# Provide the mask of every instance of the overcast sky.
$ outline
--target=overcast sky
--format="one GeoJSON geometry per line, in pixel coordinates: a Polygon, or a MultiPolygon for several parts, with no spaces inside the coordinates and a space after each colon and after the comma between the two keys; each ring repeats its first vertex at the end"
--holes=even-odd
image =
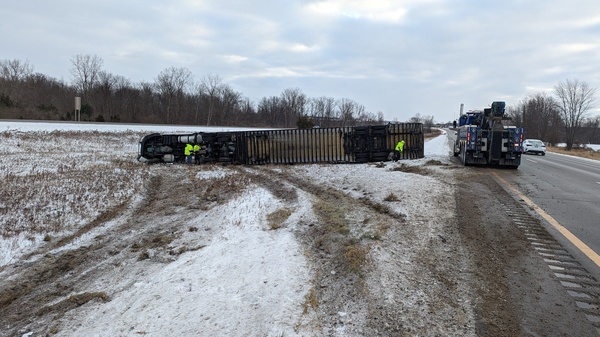
{"type": "MultiPolygon", "coordinates": [[[[387,120],[405,121],[416,114],[434,116],[437,122],[450,121],[457,117],[461,102],[468,109],[481,109],[500,99],[513,106],[528,95],[542,91],[552,92],[553,86],[566,79],[579,79],[597,88],[600,97],[600,2],[596,0],[502,0],[498,1],[458,0],[281,0],[277,1],[227,0],[211,1],[189,0],[118,0],[87,1],[63,0],[3,0],[2,7],[0,59],[28,60],[35,71],[71,83],[71,60],[76,54],[95,55],[103,60],[103,70],[129,79],[132,83],[153,82],[161,71],[170,67],[184,67],[191,71],[198,82],[208,74],[218,75],[235,90],[257,103],[262,97],[279,96],[286,88],[298,88],[309,97],[349,98],[365,106],[367,111],[382,112],[387,120]]],[[[600,114],[600,98],[590,115],[600,114]]]]}

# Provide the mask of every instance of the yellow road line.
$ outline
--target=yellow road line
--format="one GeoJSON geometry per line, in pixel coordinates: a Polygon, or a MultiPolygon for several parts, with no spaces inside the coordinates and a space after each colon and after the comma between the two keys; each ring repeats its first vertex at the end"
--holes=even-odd
{"type": "Polygon", "coordinates": [[[532,201],[501,177],[495,172],[491,173],[514,193],[543,218],[547,221],[558,231],[599,267],[600,267],[600,256],[593,250],[547,213],[532,201]]]}

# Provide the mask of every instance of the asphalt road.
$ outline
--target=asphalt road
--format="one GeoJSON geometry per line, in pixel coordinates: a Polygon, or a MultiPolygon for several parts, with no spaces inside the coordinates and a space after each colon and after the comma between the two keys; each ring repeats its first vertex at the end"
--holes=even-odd
{"type": "MultiPolygon", "coordinates": [[[[529,199],[591,249],[595,254],[600,254],[600,161],[564,155],[548,152],[545,156],[524,154],[521,164],[517,170],[505,169],[489,169],[492,173],[501,177],[520,193],[529,199]]],[[[600,266],[581,251],[579,247],[554,228],[546,221],[547,227],[553,235],[596,279],[600,279],[600,266]]],[[[449,143],[453,144],[455,137],[453,130],[448,130],[449,143]]]]}
{"type": "MultiPolygon", "coordinates": [[[[596,161],[582,158],[557,154],[548,152],[546,156],[534,155],[523,155],[521,164],[517,170],[494,170],[500,176],[514,186],[517,190],[528,198],[595,252],[600,255],[600,161],[596,161]]],[[[579,248],[565,238],[555,233],[559,241],[568,248],[587,269],[597,277],[600,276],[600,268],[588,258],[581,253],[579,248]]]]}

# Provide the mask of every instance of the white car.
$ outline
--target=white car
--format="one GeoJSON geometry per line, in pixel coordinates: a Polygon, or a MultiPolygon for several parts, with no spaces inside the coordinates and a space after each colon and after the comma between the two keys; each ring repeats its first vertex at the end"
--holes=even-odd
{"type": "Polygon", "coordinates": [[[544,143],[540,140],[534,139],[527,139],[523,141],[523,152],[525,153],[538,154],[545,155],[546,153],[546,147],[544,143]]]}

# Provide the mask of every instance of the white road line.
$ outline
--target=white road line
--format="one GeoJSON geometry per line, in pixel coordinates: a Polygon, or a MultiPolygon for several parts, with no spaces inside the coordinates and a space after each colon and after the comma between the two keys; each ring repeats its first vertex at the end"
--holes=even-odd
{"type": "Polygon", "coordinates": [[[537,161],[529,159],[525,159],[534,163],[539,163],[537,161]]]}

